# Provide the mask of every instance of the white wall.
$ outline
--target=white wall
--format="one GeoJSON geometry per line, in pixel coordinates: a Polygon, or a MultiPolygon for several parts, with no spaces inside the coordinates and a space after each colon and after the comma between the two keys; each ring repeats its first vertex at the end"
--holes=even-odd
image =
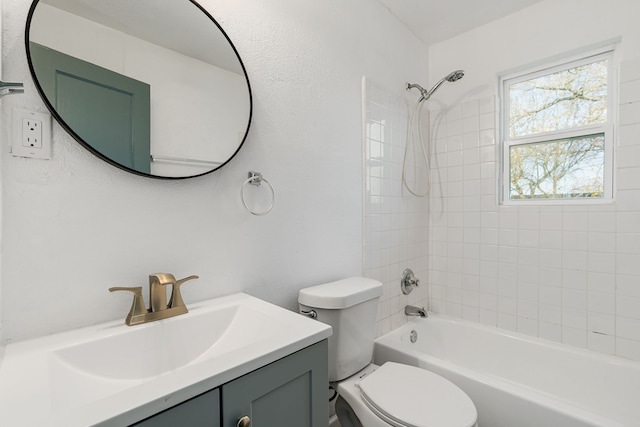
{"type": "Polygon", "coordinates": [[[640,28],[637,24],[640,3],[633,0],[596,1],[592,0],[547,0],[503,19],[429,48],[429,75],[439,76],[460,68],[466,71],[464,79],[441,89],[432,104],[439,183],[431,201],[430,226],[430,272],[431,308],[435,311],[572,345],[640,360],[640,236],[640,28]],[[617,126],[616,181],[617,190],[614,204],[582,206],[499,206],[496,202],[496,154],[497,150],[496,115],[496,85],[500,73],[602,42],[620,38],[620,109],[617,126]]]}
{"type": "MultiPolygon", "coordinates": [[[[1,276],[2,342],[6,343],[125,316],[130,304],[128,295],[107,293],[109,286],[144,285],[150,272],[165,271],[181,276],[198,273],[201,279],[183,288],[186,303],[242,290],[295,310],[298,288],[362,273],[361,75],[371,76],[386,86],[403,85],[405,81],[420,80],[426,73],[426,48],[376,1],[249,0],[241,2],[208,0],[199,2],[217,18],[235,44],[247,68],[254,95],[254,118],[249,138],[236,158],[220,171],[197,179],[174,182],[150,180],[125,173],[95,158],[54,125],[53,159],[49,161],[14,158],[9,154],[9,127],[1,128],[2,234],[1,276]],[[276,206],[268,216],[256,218],[244,210],[238,194],[248,170],[261,171],[277,191],[276,206]]],[[[4,79],[25,82],[25,95],[3,100],[2,118],[5,123],[12,105],[43,110],[27,68],[23,45],[24,25],[29,4],[23,0],[2,1],[4,79]]]]}

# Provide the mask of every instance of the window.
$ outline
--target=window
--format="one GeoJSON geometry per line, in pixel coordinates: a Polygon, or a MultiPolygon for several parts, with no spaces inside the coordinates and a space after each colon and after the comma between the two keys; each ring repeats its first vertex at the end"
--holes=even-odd
{"type": "Polygon", "coordinates": [[[503,169],[502,198],[504,203],[554,202],[572,200],[590,201],[612,199],[612,115],[612,50],[563,64],[501,79],[503,169]]]}

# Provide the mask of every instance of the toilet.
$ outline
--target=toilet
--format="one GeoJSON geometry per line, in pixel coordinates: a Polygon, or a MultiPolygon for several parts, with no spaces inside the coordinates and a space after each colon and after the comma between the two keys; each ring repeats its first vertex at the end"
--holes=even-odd
{"type": "Polygon", "coordinates": [[[378,301],[382,293],[382,284],[375,280],[362,277],[353,277],[300,290],[298,299],[300,312],[332,326],[333,334],[329,339],[329,383],[338,394],[335,406],[337,416],[342,427],[476,427],[477,413],[474,403],[461,389],[446,379],[434,373],[417,367],[391,362],[378,366],[372,363],[378,301]]]}

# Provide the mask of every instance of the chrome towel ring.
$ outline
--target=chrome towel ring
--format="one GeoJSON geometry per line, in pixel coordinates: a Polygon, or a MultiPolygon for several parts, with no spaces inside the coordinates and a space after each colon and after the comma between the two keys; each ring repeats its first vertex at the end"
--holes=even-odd
{"type": "Polygon", "coordinates": [[[272,209],[274,205],[275,201],[275,191],[272,185],[258,172],[250,171],[248,174],[248,179],[244,181],[244,182],[241,188],[241,198],[245,208],[252,214],[258,216],[262,216],[268,214],[272,209]],[[271,202],[267,209],[261,212],[257,212],[251,209],[247,204],[245,197],[245,189],[248,184],[258,186],[260,186],[263,182],[267,184],[271,192],[271,202]]]}

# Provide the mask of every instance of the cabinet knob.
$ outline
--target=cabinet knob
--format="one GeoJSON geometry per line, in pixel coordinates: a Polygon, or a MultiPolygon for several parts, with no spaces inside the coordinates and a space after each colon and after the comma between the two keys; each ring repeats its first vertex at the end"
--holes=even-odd
{"type": "Polygon", "coordinates": [[[236,427],[250,427],[251,423],[251,421],[249,417],[247,416],[242,416],[237,422],[236,427]]]}

